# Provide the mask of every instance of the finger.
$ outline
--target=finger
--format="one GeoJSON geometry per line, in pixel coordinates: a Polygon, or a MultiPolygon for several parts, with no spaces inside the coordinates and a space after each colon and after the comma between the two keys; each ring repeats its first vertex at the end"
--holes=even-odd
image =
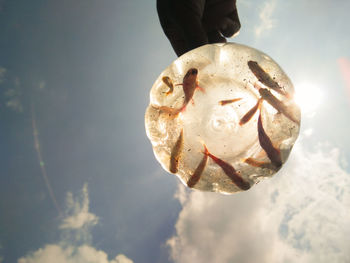
{"type": "Polygon", "coordinates": [[[203,20],[206,24],[206,26],[211,27],[209,26],[216,27],[217,29],[218,23],[222,18],[226,17],[236,9],[236,1],[234,0],[207,0],[206,3],[203,15],[203,20]]]}
{"type": "Polygon", "coordinates": [[[241,26],[238,15],[237,9],[234,10],[234,11],[227,16],[220,20],[219,25],[218,24],[221,34],[226,37],[231,37],[235,34],[239,32],[241,26]]]}
{"type": "Polygon", "coordinates": [[[222,36],[218,30],[213,30],[215,31],[208,32],[208,42],[211,43],[225,43],[227,42],[225,37],[222,36]]]}
{"type": "Polygon", "coordinates": [[[180,56],[188,51],[189,49],[188,45],[185,39],[182,31],[177,28],[174,24],[168,23],[164,30],[164,27],[163,29],[165,34],[169,40],[177,56],[180,56]]]}
{"type": "Polygon", "coordinates": [[[201,19],[204,8],[205,1],[201,0],[193,1],[184,0],[182,1],[178,0],[173,2],[174,11],[173,13],[177,15],[173,17],[176,25],[182,30],[183,36],[187,44],[187,51],[208,43],[208,38],[206,32],[203,27],[201,19]]]}
{"type": "Polygon", "coordinates": [[[168,0],[157,0],[157,9],[158,15],[162,29],[169,40],[176,54],[179,56],[186,52],[187,48],[187,44],[184,38],[182,30],[180,30],[176,24],[171,20],[172,16],[171,14],[172,12],[170,8],[170,4],[168,0]]]}
{"type": "Polygon", "coordinates": [[[160,22],[165,34],[168,38],[175,52],[179,56],[192,49],[202,45],[208,43],[208,39],[200,21],[201,14],[203,13],[205,0],[192,0],[194,1],[186,0],[179,0],[175,1],[171,0],[157,0],[157,9],[160,22]]]}
{"type": "Polygon", "coordinates": [[[223,36],[228,37],[232,36],[238,32],[241,26],[239,19],[235,0],[207,0],[206,6],[204,11],[203,22],[207,31],[211,31],[214,29],[219,30],[223,36]]]}

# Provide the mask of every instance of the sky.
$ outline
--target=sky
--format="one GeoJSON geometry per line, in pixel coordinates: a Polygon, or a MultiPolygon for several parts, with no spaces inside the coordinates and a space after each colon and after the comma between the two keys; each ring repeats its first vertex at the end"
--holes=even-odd
{"type": "Polygon", "coordinates": [[[144,114],[149,101],[149,92],[156,78],[176,57],[159,24],[155,1],[89,0],[38,0],[34,1],[0,0],[0,214],[0,263],[63,262],[121,263],[254,262],[350,262],[350,138],[349,116],[350,112],[350,40],[348,14],[350,1],[313,0],[307,1],[257,0],[237,0],[237,6],[242,26],[239,36],[229,40],[259,49],[276,60],[293,82],[302,112],[302,122],[300,135],[286,164],[273,178],[264,181],[245,192],[227,196],[190,190],[183,186],[175,176],[165,172],[155,158],[144,128],[144,114]]]}

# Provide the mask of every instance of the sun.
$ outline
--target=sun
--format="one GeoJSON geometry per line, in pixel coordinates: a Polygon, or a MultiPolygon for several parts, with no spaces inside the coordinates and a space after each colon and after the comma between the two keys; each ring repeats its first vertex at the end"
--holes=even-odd
{"type": "Polygon", "coordinates": [[[319,85],[311,83],[306,82],[302,82],[302,83],[295,85],[296,94],[294,99],[301,109],[302,113],[305,114],[310,117],[314,116],[316,113],[317,109],[321,103],[323,99],[323,93],[322,89],[319,85]]]}

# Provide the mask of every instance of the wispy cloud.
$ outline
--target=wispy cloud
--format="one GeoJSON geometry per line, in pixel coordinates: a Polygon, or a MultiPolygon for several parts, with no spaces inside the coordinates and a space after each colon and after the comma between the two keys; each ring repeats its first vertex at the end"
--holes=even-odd
{"type": "Polygon", "coordinates": [[[75,198],[72,193],[68,193],[66,202],[67,206],[67,215],[59,227],[63,233],[63,239],[54,244],[47,244],[37,250],[26,255],[18,259],[18,263],[87,263],[132,263],[134,262],[123,254],[119,254],[113,259],[109,260],[107,253],[102,250],[98,250],[89,244],[89,240],[85,238],[90,235],[90,228],[98,223],[98,217],[89,211],[89,204],[88,187],[85,183],[80,194],[75,198]],[[73,237],[70,235],[76,235],[73,237]]]}
{"type": "Polygon", "coordinates": [[[80,197],[74,199],[73,194],[70,192],[67,193],[66,203],[67,205],[67,212],[68,216],[64,218],[62,223],[60,226],[61,229],[77,229],[81,228],[85,226],[92,226],[97,224],[99,220],[97,216],[89,212],[89,206],[88,187],[85,183],[81,192],[80,197]]]}
{"type": "Polygon", "coordinates": [[[22,112],[23,108],[21,100],[22,98],[21,85],[20,81],[18,77],[10,77],[6,68],[0,67],[0,85],[4,85],[0,91],[4,96],[4,100],[5,98],[4,104],[10,109],[18,112],[22,112]]]}
{"type": "Polygon", "coordinates": [[[350,215],[347,210],[350,205],[350,175],[342,167],[339,151],[326,146],[319,146],[318,150],[311,152],[307,151],[299,144],[295,148],[288,162],[279,174],[274,177],[259,184],[246,192],[230,196],[224,196],[213,193],[192,192],[188,194],[184,189],[177,191],[183,207],[176,224],[176,234],[167,243],[170,248],[171,255],[175,262],[185,263],[190,262],[216,262],[220,263],[229,262],[267,262],[271,263],[284,262],[294,262],[297,257],[299,262],[305,263],[318,262],[350,262],[350,215]]]}
{"type": "Polygon", "coordinates": [[[259,14],[260,22],[259,20],[260,24],[259,25],[255,27],[255,33],[256,37],[260,37],[262,33],[263,33],[271,29],[275,26],[276,22],[276,20],[272,18],[273,13],[276,7],[276,0],[269,0],[265,2],[264,5],[259,14]]]}

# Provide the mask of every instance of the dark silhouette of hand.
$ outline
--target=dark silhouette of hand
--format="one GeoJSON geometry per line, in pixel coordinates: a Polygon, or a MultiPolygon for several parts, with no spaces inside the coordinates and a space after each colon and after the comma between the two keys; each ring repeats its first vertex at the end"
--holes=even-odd
{"type": "Polygon", "coordinates": [[[241,27],[236,6],[236,0],[157,0],[157,9],[161,25],[173,48],[179,57],[186,52],[202,45],[210,43],[226,42],[225,37],[230,37],[237,33],[241,27]]]}

